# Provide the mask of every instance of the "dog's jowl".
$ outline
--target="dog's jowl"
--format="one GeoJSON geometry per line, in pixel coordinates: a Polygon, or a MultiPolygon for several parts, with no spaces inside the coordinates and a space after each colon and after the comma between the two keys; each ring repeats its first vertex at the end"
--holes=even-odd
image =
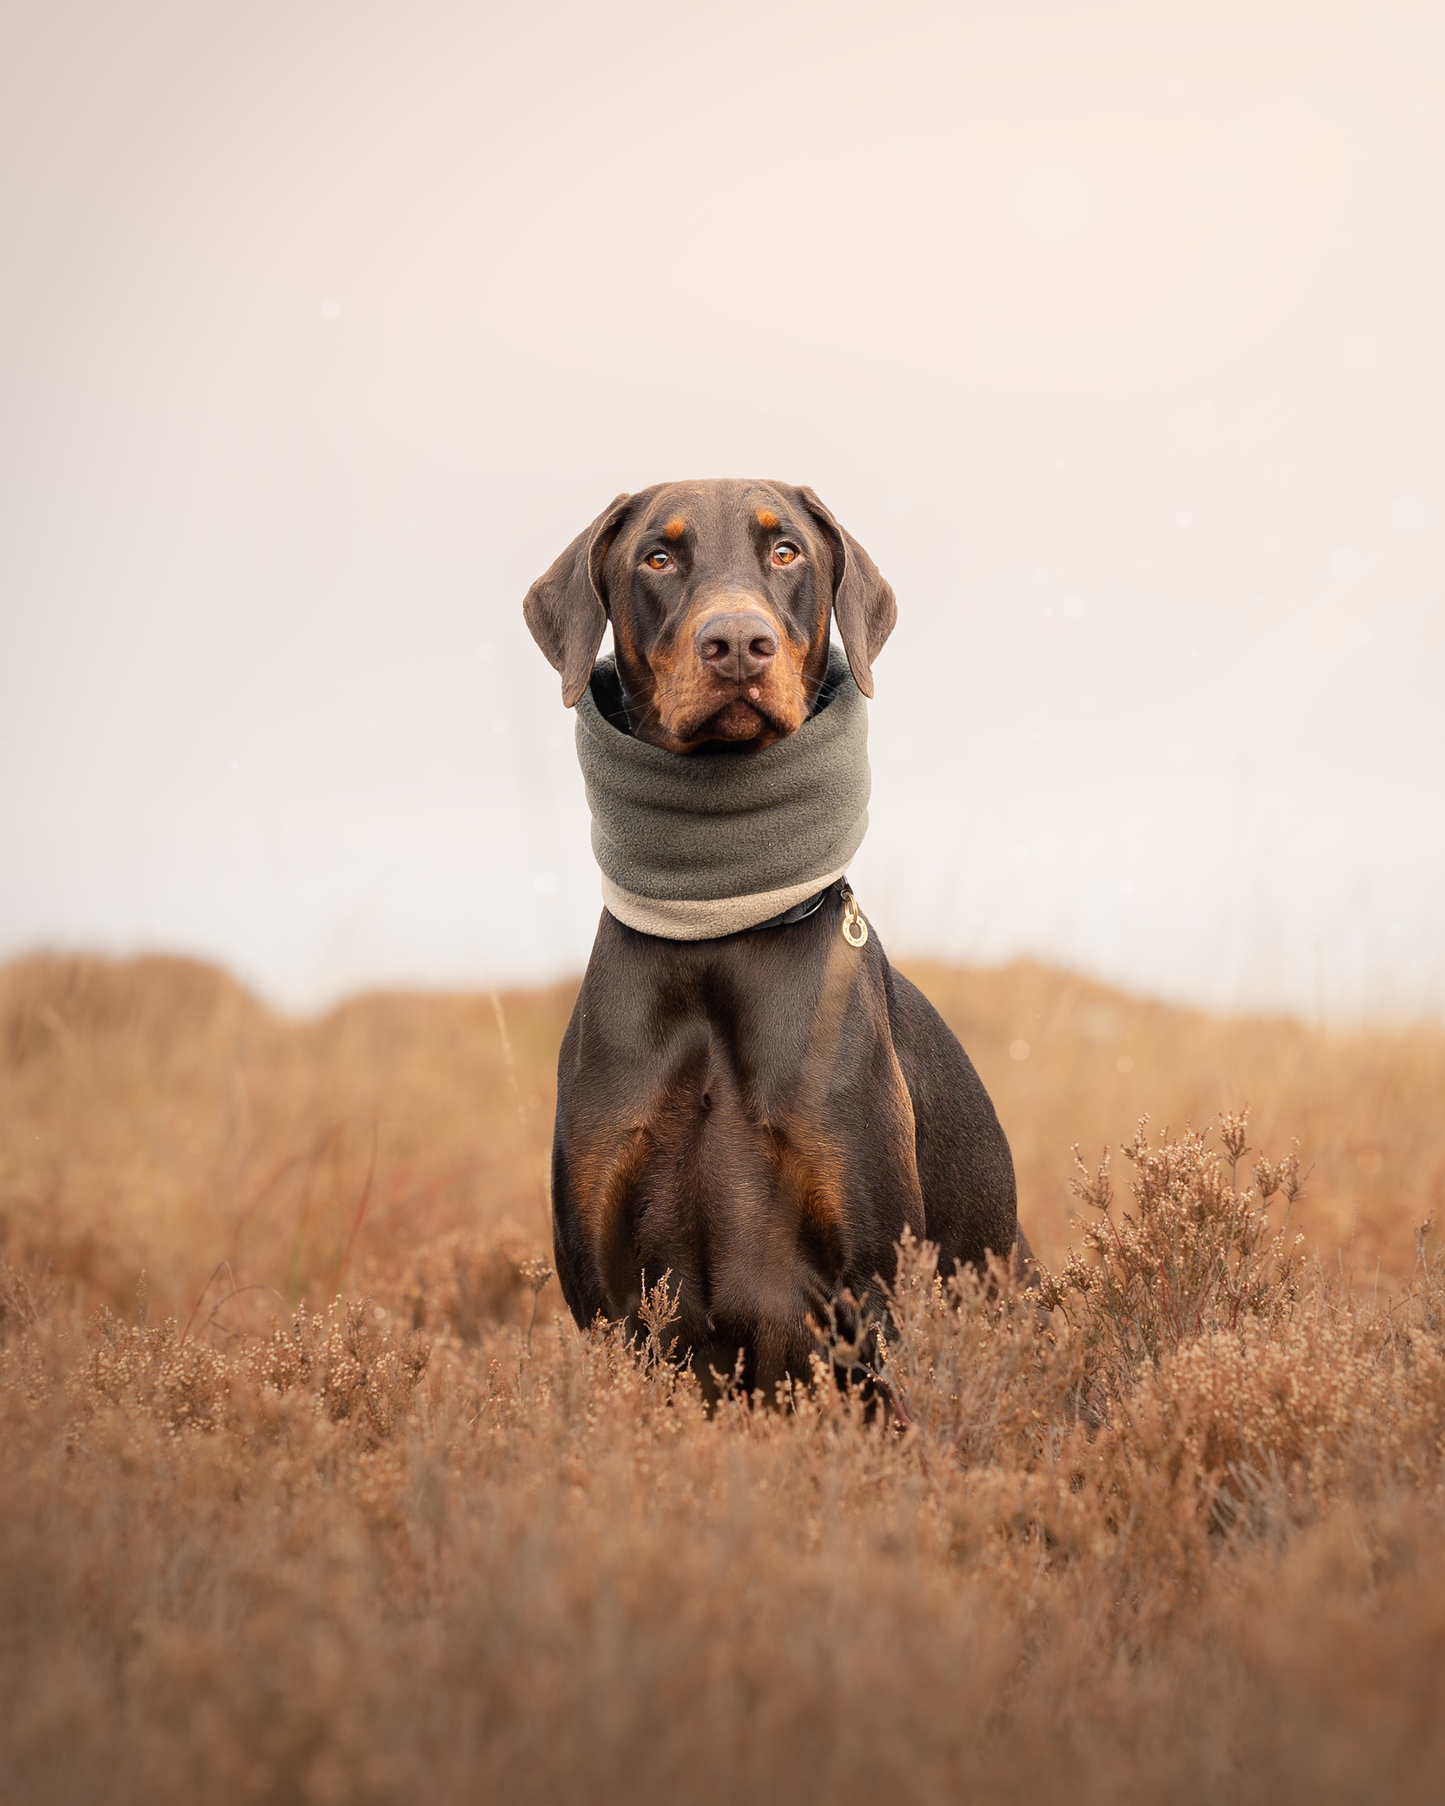
{"type": "Polygon", "coordinates": [[[769,1395],[785,1375],[808,1376],[816,1335],[842,1293],[874,1302],[905,1227],[939,1246],[941,1271],[1027,1248],[1017,1224],[1013,1161],[992,1105],[963,1048],[917,989],[892,968],[845,881],[868,820],[867,708],[875,660],[896,619],[894,595],[865,552],[807,487],[732,480],[667,484],[617,498],[528,591],[524,617],[573,706],[606,908],[561,1053],[553,1160],[553,1210],[557,1271],[574,1318],[635,1321],[643,1289],[669,1272],[680,1286],[680,1340],[704,1384],[742,1359],[742,1382],[769,1395]],[[615,656],[596,657],[610,622],[615,656]]]}

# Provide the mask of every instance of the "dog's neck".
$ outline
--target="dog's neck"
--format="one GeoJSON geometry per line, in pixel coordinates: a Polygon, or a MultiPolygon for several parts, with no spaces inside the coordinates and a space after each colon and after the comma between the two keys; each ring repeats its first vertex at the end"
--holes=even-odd
{"type": "Polygon", "coordinates": [[[603,875],[603,898],[612,914],[641,932],[677,939],[706,939],[751,928],[793,907],[842,875],[866,832],[870,780],[867,756],[867,706],[853,679],[843,649],[835,648],[813,713],[796,732],[745,759],[712,748],[682,756],[637,738],[630,730],[614,661],[600,660],[576,711],[576,742],[592,816],[592,845],[603,875]]]}

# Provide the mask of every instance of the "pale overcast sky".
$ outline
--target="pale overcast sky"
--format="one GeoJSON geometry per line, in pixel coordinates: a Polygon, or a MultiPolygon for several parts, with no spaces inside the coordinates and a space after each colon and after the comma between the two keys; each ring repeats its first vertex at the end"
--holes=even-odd
{"type": "Polygon", "coordinates": [[[888,947],[993,962],[1025,951],[1169,996],[1337,1013],[1445,1008],[1445,727],[1445,9],[1434,3],[711,4],[12,4],[0,29],[0,957],[38,946],[183,950],[223,961],[274,999],[307,1008],[363,984],[529,981],[581,968],[600,906],[568,716],[519,616],[525,586],[616,492],[670,477],[747,473],[813,484],[898,590],[901,625],[876,667],[873,828],[853,872],[888,947]]]}

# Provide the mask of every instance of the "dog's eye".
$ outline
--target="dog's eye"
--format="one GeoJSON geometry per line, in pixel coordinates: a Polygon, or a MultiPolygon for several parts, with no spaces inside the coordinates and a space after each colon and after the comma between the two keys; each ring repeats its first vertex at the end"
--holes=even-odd
{"type": "Polygon", "coordinates": [[[673,562],[671,554],[660,549],[648,554],[644,561],[647,566],[656,570],[662,570],[668,568],[673,562]]]}
{"type": "Polygon", "coordinates": [[[784,566],[792,563],[798,556],[798,549],[789,542],[780,542],[772,550],[772,562],[777,565],[784,566]]]}

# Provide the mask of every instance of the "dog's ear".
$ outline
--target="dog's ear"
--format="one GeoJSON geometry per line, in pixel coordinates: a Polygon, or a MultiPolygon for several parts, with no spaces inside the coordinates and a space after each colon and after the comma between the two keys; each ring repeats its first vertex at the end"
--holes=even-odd
{"type": "Polygon", "coordinates": [[[803,502],[828,537],[833,555],[833,611],[854,678],[862,694],[871,698],[874,693],[872,664],[896,624],[897,608],[894,593],[862,546],[838,524],[834,516],[809,487],[797,491],[803,502]]]}
{"type": "Polygon", "coordinates": [[[626,492],[616,497],[606,510],[580,534],[529,589],[523,603],[524,618],[532,636],[552,666],[561,674],[564,706],[574,707],[586,689],[607,620],[599,582],[601,566],[631,498],[626,492]]]}

